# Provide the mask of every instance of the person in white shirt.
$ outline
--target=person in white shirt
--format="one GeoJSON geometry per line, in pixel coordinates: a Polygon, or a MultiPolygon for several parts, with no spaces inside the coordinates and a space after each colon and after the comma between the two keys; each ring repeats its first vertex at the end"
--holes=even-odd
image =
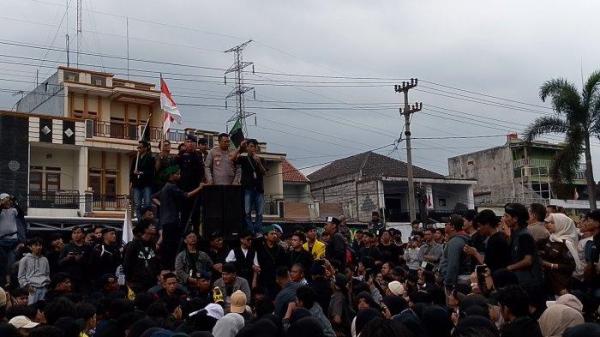
{"type": "Polygon", "coordinates": [[[254,288],[256,282],[255,278],[258,272],[260,272],[260,266],[258,261],[256,252],[252,247],[253,233],[246,231],[240,234],[240,246],[230,250],[224,262],[235,264],[237,271],[237,275],[244,278],[249,281],[254,288]]]}

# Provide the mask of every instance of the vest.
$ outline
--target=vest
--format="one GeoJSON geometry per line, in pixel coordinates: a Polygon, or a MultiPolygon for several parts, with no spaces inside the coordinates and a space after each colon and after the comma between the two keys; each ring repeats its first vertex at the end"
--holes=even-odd
{"type": "Polygon", "coordinates": [[[248,249],[248,253],[245,257],[240,246],[233,249],[233,250],[236,261],[235,262],[236,269],[239,276],[246,279],[250,283],[252,282],[253,270],[254,258],[256,254],[253,248],[248,249]]]}

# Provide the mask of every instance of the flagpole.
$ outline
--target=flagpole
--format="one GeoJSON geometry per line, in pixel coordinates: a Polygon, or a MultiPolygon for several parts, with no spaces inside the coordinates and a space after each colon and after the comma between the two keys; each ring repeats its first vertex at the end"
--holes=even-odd
{"type": "MultiPolygon", "coordinates": [[[[150,111],[148,118],[143,130],[139,141],[142,141],[146,132],[149,123],[151,118],[152,118],[152,111],[150,111]]],[[[139,156],[140,158],[139,151],[138,150],[136,157],[135,170],[133,171],[137,171],[138,170],[139,156]]]]}
{"type": "MultiPolygon", "coordinates": [[[[168,132],[168,130],[164,130],[165,112],[162,108],[162,104],[161,103],[162,118],[163,124],[161,128],[161,145],[162,143],[162,142],[165,138],[166,132],[168,132]]],[[[162,73],[158,73],[160,78],[159,82],[161,86],[161,96],[162,94],[162,81],[163,83],[162,73]]],[[[160,150],[162,150],[161,148],[160,150]]]]}

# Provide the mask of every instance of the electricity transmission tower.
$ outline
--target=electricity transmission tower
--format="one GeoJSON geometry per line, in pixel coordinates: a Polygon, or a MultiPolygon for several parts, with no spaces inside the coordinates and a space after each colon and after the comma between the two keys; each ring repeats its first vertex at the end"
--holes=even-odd
{"type": "MultiPolygon", "coordinates": [[[[224,52],[227,53],[234,52],[234,62],[225,72],[225,84],[227,74],[231,73],[235,73],[235,81],[233,90],[226,96],[226,100],[235,96],[236,100],[236,114],[228,122],[239,120],[242,124],[242,129],[245,135],[247,135],[246,118],[254,114],[252,113],[246,113],[244,103],[244,94],[250,91],[254,91],[254,87],[244,86],[243,69],[251,65],[254,73],[254,67],[253,62],[244,62],[242,50],[254,40],[248,40],[248,41],[229,49],[224,52]]],[[[227,100],[226,102],[225,101],[227,107],[227,100]]]]}

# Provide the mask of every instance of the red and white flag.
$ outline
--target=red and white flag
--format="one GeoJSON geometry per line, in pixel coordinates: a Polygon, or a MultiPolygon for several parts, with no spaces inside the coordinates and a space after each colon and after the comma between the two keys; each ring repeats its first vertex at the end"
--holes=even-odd
{"type": "Polygon", "coordinates": [[[170,92],[166,83],[161,76],[160,80],[161,84],[161,91],[160,98],[161,108],[163,111],[163,134],[167,135],[166,134],[169,130],[173,122],[181,124],[182,120],[182,116],[174,100],[173,100],[171,92],[170,92]]]}

